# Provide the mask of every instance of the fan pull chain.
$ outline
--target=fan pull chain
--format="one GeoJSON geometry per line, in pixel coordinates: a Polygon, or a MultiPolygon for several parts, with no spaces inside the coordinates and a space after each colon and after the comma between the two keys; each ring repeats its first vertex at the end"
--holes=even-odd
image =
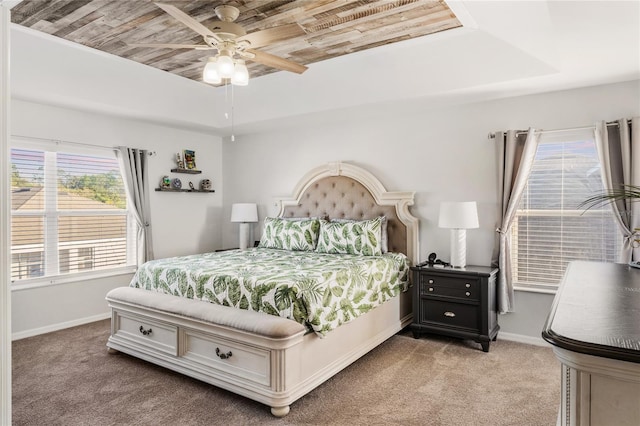
{"type": "Polygon", "coordinates": [[[234,126],[234,88],[232,84],[231,89],[231,141],[233,142],[235,141],[234,126]]]}
{"type": "Polygon", "coordinates": [[[229,119],[229,114],[227,109],[228,105],[228,80],[225,79],[225,110],[224,115],[227,120],[229,119]]]}
{"type": "Polygon", "coordinates": [[[234,126],[234,88],[231,84],[231,96],[230,94],[231,99],[229,104],[229,95],[228,91],[229,83],[229,79],[225,79],[225,110],[224,115],[227,120],[231,119],[231,141],[235,141],[234,126]],[[230,115],[229,112],[229,105],[230,107],[230,115]]]}

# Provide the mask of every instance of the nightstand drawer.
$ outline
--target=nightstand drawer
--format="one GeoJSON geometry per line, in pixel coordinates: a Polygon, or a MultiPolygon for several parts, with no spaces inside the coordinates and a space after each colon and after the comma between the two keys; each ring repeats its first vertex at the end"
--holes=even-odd
{"type": "Polygon", "coordinates": [[[480,307],[474,305],[462,304],[426,299],[420,299],[421,308],[420,311],[421,315],[420,322],[440,323],[451,326],[462,327],[476,330],[479,322],[478,312],[480,307]]]}
{"type": "Polygon", "coordinates": [[[428,287],[443,287],[468,291],[477,294],[479,287],[479,279],[471,277],[453,277],[424,274],[420,276],[420,281],[421,291],[428,291],[428,287]]]}
{"type": "Polygon", "coordinates": [[[440,287],[429,285],[422,285],[421,288],[421,295],[426,296],[432,296],[453,297],[463,299],[478,301],[479,299],[479,292],[469,289],[462,288],[440,287]]]}

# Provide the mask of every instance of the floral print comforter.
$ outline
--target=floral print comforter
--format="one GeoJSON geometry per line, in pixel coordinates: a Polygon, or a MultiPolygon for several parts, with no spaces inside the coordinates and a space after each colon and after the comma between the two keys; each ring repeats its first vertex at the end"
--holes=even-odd
{"type": "Polygon", "coordinates": [[[409,261],[405,255],[397,253],[386,253],[380,256],[366,256],[342,254],[327,254],[308,251],[291,251],[263,248],[254,248],[243,251],[234,250],[155,260],[147,262],[138,269],[129,286],[238,308],[257,311],[292,319],[310,328],[322,337],[335,328],[354,319],[406,290],[408,286],[409,261]]]}

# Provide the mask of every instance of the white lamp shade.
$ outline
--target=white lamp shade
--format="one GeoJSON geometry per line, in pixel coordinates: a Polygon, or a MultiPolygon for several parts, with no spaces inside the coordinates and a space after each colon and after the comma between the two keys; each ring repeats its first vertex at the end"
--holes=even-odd
{"type": "Polygon", "coordinates": [[[475,201],[470,202],[442,202],[440,205],[439,224],[439,228],[462,229],[478,228],[479,224],[477,210],[477,205],[475,201]]]}
{"type": "Polygon", "coordinates": [[[248,70],[243,60],[237,60],[236,63],[234,73],[232,78],[231,83],[238,86],[247,86],[249,81],[249,75],[248,70]]]}
{"type": "Polygon", "coordinates": [[[236,203],[232,205],[231,216],[231,222],[236,222],[247,223],[258,222],[257,204],[253,203],[236,203]]]}
{"type": "Polygon", "coordinates": [[[220,84],[222,80],[219,74],[218,74],[216,58],[210,57],[203,71],[203,81],[210,84],[220,84]]]}
{"type": "Polygon", "coordinates": [[[235,67],[232,57],[220,54],[217,59],[217,70],[220,77],[225,78],[230,78],[233,76],[235,67]]]}

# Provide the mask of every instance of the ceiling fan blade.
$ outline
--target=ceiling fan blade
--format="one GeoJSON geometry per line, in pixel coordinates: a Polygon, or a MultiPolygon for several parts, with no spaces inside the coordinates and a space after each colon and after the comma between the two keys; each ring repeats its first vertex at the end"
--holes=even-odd
{"type": "Polygon", "coordinates": [[[253,32],[237,38],[236,41],[246,41],[250,42],[250,47],[256,48],[268,45],[280,41],[300,36],[306,34],[304,30],[296,23],[271,28],[264,30],[253,32]]]}
{"type": "Polygon", "coordinates": [[[214,39],[219,42],[222,41],[218,36],[209,29],[196,20],[179,9],[171,5],[160,3],[155,3],[155,5],[159,7],[179,21],[193,30],[199,34],[203,36],[208,36],[214,39]]]}
{"type": "Polygon", "coordinates": [[[204,44],[200,45],[194,45],[172,44],[142,44],[132,43],[127,46],[138,47],[148,47],[157,48],[180,49],[188,49],[205,50],[214,49],[214,48],[204,44]]]}
{"type": "Polygon", "coordinates": [[[256,55],[249,60],[251,60],[271,67],[296,73],[301,74],[308,69],[306,66],[299,64],[295,62],[278,56],[263,52],[251,49],[247,49],[246,52],[256,55]]]}

